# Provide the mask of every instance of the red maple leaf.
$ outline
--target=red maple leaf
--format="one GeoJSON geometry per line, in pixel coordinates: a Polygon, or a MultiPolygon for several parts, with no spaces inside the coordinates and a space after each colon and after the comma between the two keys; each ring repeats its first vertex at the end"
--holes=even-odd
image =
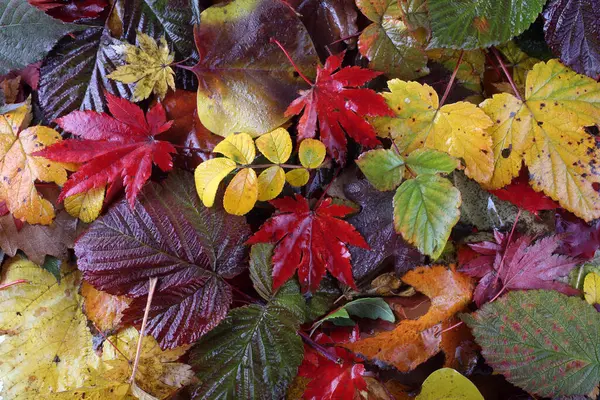
{"type": "Polygon", "coordinates": [[[359,87],[378,76],[382,73],[355,66],[341,68],[345,52],[327,57],[324,67],[317,67],[316,79],[314,84],[296,68],[298,72],[311,87],[307,90],[300,91],[300,96],[292,102],[285,112],[286,116],[298,115],[304,110],[298,124],[298,140],[315,137],[318,122],[321,140],[326,146],[329,154],[341,164],[345,164],[347,140],[344,131],[357,142],[367,147],[373,147],[380,144],[374,129],[364,117],[385,116],[395,116],[382,97],[373,90],[359,87]]]}
{"type": "Polygon", "coordinates": [[[350,206],[332,204],[331,199],[327,199],[319,203],[314,211],[310,209],[307,199],[296,193],[295,198],[287,197],[270,201],[280,212],[265,222],[258,231],[248,240],[246,244],[267,243],[277,243],[273,257],[273,290],[277,289],[298,271],[299,279],[304,291],[316,291],[323,276],[327,270],[341,282],[355,288],[350,261],[351,256],[346,246],[348,244],[368,249],[368,244],[352,225],[345,221],[338,219],[354,211],[350,206]]]}
{"type": "Polygon", "coordinates": [[[518,177],[513,180],[510,184],[500,189],[489,191],[502,200],[510,202],[520,208],[531,212],[536,215],[538,211],[555,209],[560,208],[560,205],[541,192],[537,192],[530,186],[527,169],[523,168],[518,177]]]}
{"type": "Polygon", "coordinates": [[[556,235],[543,238],[532,244],[535,238],[527,236],[523,236],[510,241],[505,234],[495,231],[495,242],[485,242],[469,245],[480,256],[461,266],[460,271],[470,276],[480,279],[474,293],[474,301],[479,306],[492,299],[505,290],[544,289],[555,290],[568,295],[575,295],[580,293],[565,283],[558,281],[557,278],[567,275],[573,267],[577,265],[577,260],[560,254],[554,254],[561,243],[560,237],[556,235]]]}
{"type": "MultiPolygon", "coordinates": [[[[363,376],[365,369],[360,359],[354,356],[352,352],[340,347],[327,347],[328,352],[341,362],[337,363],[325,357],[313,348],[305,345],[305,355],[302,363],[298,371],[299,376],[311,379],[307,385],[303,395],[303,399],[318,400],[353,399],[360,397],[359,391],[366,391],[367,385],[363,376]]],[[[346,329],[338,329],[332,333],[332,337],[319,333],[314,340],[321,345],[330,346],[336,343],[343,343],[354,342],[360,338],[357,326],[348,333],[346,329]]]]}
{"type": "Polygon", "coordinates": [[[133,208],[135,199],[141,188],[151,175],[153,163],[165,172],[171,170],[173,166],[171,154],[177,150],[168,142],[155,140],[155,136],[168,130],[173,123],[166,120],[166,112],[159,102],[149,110],[147,115],[135,104],[106,92],[107,104],[112,116],[94,111],[74,111],[54,121],[62,128],[81,138],[64,140],[35,153],[36,156],[41,156],[54,161],[74,163],[84,163],[79,170],[71,176],[64,186],[59,197],[59,202],[72,195],[110,184],[109,193],[114,184],[121,184],[117,179],[121,176],[129,204],[133,208]]]}

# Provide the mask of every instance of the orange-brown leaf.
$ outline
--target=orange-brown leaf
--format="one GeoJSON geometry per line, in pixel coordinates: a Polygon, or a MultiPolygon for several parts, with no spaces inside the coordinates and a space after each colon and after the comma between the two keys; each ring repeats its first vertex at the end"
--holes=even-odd
{"type": "Polygon", "coordinates": [[[84,311],[88,318],[94,323],[96,328],[104,332],[115,330],[121,325],[121,320],[123,316],[123,311],[127,309],[132,300],[124,296],[116,296],[97,290],[90,284],[84,281],[81,288],[81,294],[84,298],[84,311]]]}

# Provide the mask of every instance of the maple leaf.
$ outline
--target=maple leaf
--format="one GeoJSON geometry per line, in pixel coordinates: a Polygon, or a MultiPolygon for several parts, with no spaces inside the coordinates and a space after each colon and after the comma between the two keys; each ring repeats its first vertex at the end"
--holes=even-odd
{"type": "Polygon", "coordinates": [[[347,140],[344,131],[357,142],[367,147],[373,147],[380,143],[374,129],[364,117],[385,116],[393,115],[383,98],[373,90],[359,87],[378,76],[382,73],[359,67],[341,67],[345,52],[327,57],[324,67],[317,67],[317,76],[314,84],[304,78],[312,87],[307,90],[300,91],[300,96],[292,102],[285,112],[286,117],[303,113],[298,124],[298,141],[315,137],[318,122],[321,141],[325,144],[331,157],[341,164],[345,164],[347,140]]]}
{"type": "Polygon", "coordinates": [[[481,255],[461,266],[460,271],[470,276],[481,279],[474,292],[474,299],[477,305],[480,306],[505,290],[540,289],[549,289],[556,290],[568,295],[575,295],[580,293],[565,283],[556,280],[557,278],[567,275],[573,267],[577,265],[577,261],[564,255],[554,254],[561,243],[559,236],[550,236],[539,240],[532,245],[535,238],[524,236],[508,242],[509,238],[503,233],[495,231],[495,242],[485,242],[469,245],[473,250],[481,255]]]}
{"type": "Polygon", "coordinates": [[[164,37],[160,38],[158,43],[151,37],[139,31],[136,37],[139,44],[139,48],[127,43],[118,46],[118,50],[125,56],[126,64],[118,67],[106,77],[113,79],[126,84],[135,83],[135,87],[132,99],[135,102],[141,101],[149,97],[153,91],[161,100],[166,96],[168,88],[175,90],[175,84],[174,79],[175,73],[170,66],[174,60],[174,55],[170,53],[167,43],[164,37]]]}
{"type": "Polygon", "coordinates": [[[314,211],[310,209],[308,200],[297,193],[294,198],[288,197],[271,201],[271,204],[281,212],[271,218],[245,243],[249,244],[264,243],[277,243],[273,257],[273,288],[276,289],[293,276],[294,272],[298,269],[299,279],[304,291],[316,291],[326,270],[343,283],[356,289],[352,273],[350,261],[351,256],[345,244],[366,248],[370,248],[363,238],[350,223],[337,219],[353,212],[352,208],[348,206],[332,204],[332,200],[328,198],[319,203],[314,211]]]}
{"type": "MultiPolygon", "coordinates": [[[[337,363],[325,357],[310,346],[305,345],[305,353],[303,361],[298,370],[298,376],[310,379],[306,387],[302,398],[312,400],[356,399],[359,392],[367,390],[367,384],[364,378],[365,368],[360,359],[344,348],[338,347],[327,347],[328,352],[335,358],[342,361],[337,363]]],[[[358,326],[350,330],[344,329],[337,329],[330,337],[321,332],[316,335],[314,339],[318,344],[329,346],[341,343],[352,343],[359,339],[358,326]]]]}
{"type": "Polygon", "coordinates": [[[126,196],[130,206],[134,206],[135,199],[141,188],[151,175],[153,163],[165,172],[171,170],[173,165],[171,156],[176,150],[169,142],[155,140],[155,136],[167,131],[171,127],[171,122],[167,122],[164,107],[158,102],[145,116],[141,108],[130,102],[105,92],[108,107],[112,115],[90,111],[74,111],[55,121],[61,127],[82,139],[69,139],[48,147],[34,154],[56,161],[84,163],[65,183],[59,197],[59,201],[76,194],[86,192],[91,189],[103,187],[109,184],[108,193],[121,175],[125,188],[126,196]]]}
{"type": "Polygon", "coordinates": [[[29,100],[9,112],[0,116],[0,201],[5,201],[8,209],[15,218],[23,220],[31,224],[42,224],[47,225],[51,223],[55,215],[53,204],[42,197],[34,186],[36,181],[52,182],[60,185],[64,184],[67,178],[66,168],[73,167],[59,162],[53,162],[37,154],[38,150],[44,149],[53,144],[64,143],[58,132],[47,127],[38,126],[26,128],[31,119],[31,105],[29,100]]]}

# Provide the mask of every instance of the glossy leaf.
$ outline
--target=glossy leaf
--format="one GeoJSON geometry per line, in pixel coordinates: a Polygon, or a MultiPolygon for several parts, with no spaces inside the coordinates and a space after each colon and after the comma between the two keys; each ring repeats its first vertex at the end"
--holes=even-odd
{"type": "Polygon", "coordinates": [[[410,153],[405,160],[407,167],[417,175],[425,174],[450,173],[458,167],[458,161],[446,153],[435,150],[421,148],[423,149],[418,149],[410,153]]]}
{"type": "Polygon", "coordinates": [[[277,164],[285,163],[289,159],[293,147],[290,135],[285,128],[279,128],[278,129],[260,136],[256,141],[256,146],[261,153],[271,162],[277,164]]]}
{"type": "Polygon", "coordinates": [[[299,194],[294,198],[290,197],[274,200],[270,203],[278,209],[279,213],[267,220],[255,234],[248,240],[246,244],[265,243],[277,243],[273,257],[273,286],[275,290],[293,276],[297,268],[300,282],[304,291],[316,291],[323,276],[327,270],[344,284],[355,287],[351,269],[350,256],[345,244],[367,248],[367,244],[359,233],[349,223],[339,219],[353,211],[350,207],[332,204],[331,199],[326,199],[319,203],[314,211],[310,209],[308,201],[299,194]]]}
{"type": "Polygon", "coordinates": [[[323,162],[325,158],[326,154],[326,147],[321,141],[313,139],[304,139],[300,144],[298,154],[300,162],[305,168],[310,169],[314,169],[319,167],[323,162]]]}
{"type": "Polygon", "coordinates": [[[213,207],[215,198],[220,182],[236,168],[236,163],[228,158],[214,158],[201,163],[196,169],[194,174],[196,190],[205,207],[213,207]]]}
{"type": "Polygon", "coordinates": [[[414,245],[423,253],[436,258],[442,253],[452,229],[460,217],[459,209],[461,202],[460,192],[446,179],[435,175],[421,175],[406,181],[398,188],[394,197],[394,224],[396,232],[402,235],[405,240],[414,245]]]}
{"type": "Polygon", "coordinates": [[[592,305],[600,303],[600,275],[594,272],[589,272],[585,277],[583,287],[584,295],[587,302],[592,305]]]}
{"type": "Polygon", "coordinates": [[[472,330],[486,360],[496,373],[503,374],[509,382],[535,395],[546,396],[583,395],[591,392],[600,380],[600,363],[597,357],[597,337],[600,324],[600,314],[591,306],[579,298],[566,296],[555,291],[538,290],[512,292],[485,306],[471,315],[463,315],[462,318],[472,330]]]}
{"type": "Polygon", "coordinates": [[[226,316],[231,300],[231,289],[223,278],[232,278],[243,270],[243,243],[251,232],[242,218],[227,215],[222,209],[201,207],[194,189],[191,175],[180,172],[170,174],[169,178],[161,184],[152,184],[143,189],[132,210],[124,200],[112,207],[107,213],[92,224],[89,230],[80,237],[75,247],[79,268],[88,282],[98,289],[116,295],[126,295],[134,299],[125,314],[124,322],[140,323],[145,308],[148,291],[148,278],[159,277],[147,327],[148,333],[155,337],[163,348],[173,348],[185,343],[191,343],[218,324],[226,316]],[[180,319],[180,314],[187,314],[190,318],[180,319]]]}
{"type": "Polygon", "coordinates": [[[387,103],[395,114],[394,118],[378,118],[374,123],[379,136],[390,137],[395,140],[400,149],[407,154],[416,149],[423,147],[445,152],[456,158],[463,158],[465,167],[465,173],[470,177],[481,183],[487,182],[490,178],[494,169],[492,149],[492,139],[486,131],[492,124],[490,118],[473,104],[461,102],[440,106],[438,97],[434,89],[427,85],[422,85],[416,82],[407,82],[395,79],[387,82],[391,93],[383,93],[387,103]]]}
{"type": "Polygon", "coordinates": [[[286,172],[285,176],[287,182],[291,185],[295,187],[300,187],[305,185],[308,183],[310,176],[309,172],[305,169],[293,169],[286,172]]]}
{"type": "Polygon", "coordinates": [[[587,77],[575,73],[555,60],[544,63],[538,63],[527,76],[525,100],[520,100],[508,93],[498,94],[482,103],[481,107],[495,122],[490,131],[493,141],[495,165],[493,176],[487,184],[492,189],[499,188],[507,184],[519,174],[523,160],[528,167],[531,185],[535,191],[542,191],[565,208],[587,221],[600,217],[600,198],[593,186],[600,183],[595,164],[600,155],[594,137],[583,130],[583,126],[600,123],[600,103],[598,99],[600,84],[587,77]]]}
{"type": "Polygon", "coordinates": [[[395,317],[393,312],[389,305],[381,298],[361,298],[349,302],[326,316],[317,322],[316,326],[317,326],[325,322],[330,322],[336,325],[347,326],[352,326],[355,324],[350,317],[354,316],[359,318],[380,319],[390,322],[395,322],[395,317]]]}
{"type": "Polygon", "coordinates": [[[108,1],[104,0],[82,0],[84,1],[70,0],[65,2],[61,2],[54,0],[28,0],[29,3],[34,6],[45,12],[49,15],[64,22],[75,22],[81,20],[93,19],[100,16],[108,5],[108,1]]]}
{"type": "Polygon", "coordinates": [[[234,161],[239,164],[244,165],[251,164],[256,156],[256,149],[252,137],[246,133],[241,133],[237,134],[231,135],[217,145],[212,152],[219,153],[234,161]]]}
{"type": "Polygon", "coordinates": [[[277,0],[236,0],[218,7],[210,7],[201,13],[202,22],[195,31],[196,43],[200,57],[199,63],[193,69],[199,80],[198,101],[198,111],[201,123],[214,133],[225,137],[236,132],[246,132],[254,136],[270,131],[282,125],[289,118],[283,115],[285,106],[293,100],[298,90],[304,86],[303,81],[293,75],[293,68],[284,54],[270,39],[275,38],[284,46],[299,67],[305,72],[313,71],[318,61],[314,47],[306,30],[291,7],[277,0]]]}
{"type": "Polygon", "coordinates": [[[421,391],[415,400],[435,400],[443,398],[449,400],[484,400],[484,398],[474,384],[454,369],[448,368],[442,368],[431,373],[423,383],[421,391]]]}
{"type": "Polygon", "coordinates": [[[520,208],[535,214],[542,210],[550,210],[560,208],[558,204],[550,198],[545,195],[541,192],[537,192],[530,187],[529,182],[529,177],[526,170],[524,168],[517,178],[516,178],[508,185],[500,189],[493,190],[489,191],[501,200],[507,201],[515,205],[520,208]]]}
{"type": "Polygon", "coordinates": [[[232,179],[226,189],[223,200],[224,209],[230,214],[237,215],[244,215],[250,211],[254,206],[258,198],[258,184],[256,172],[251,168],[243,168],[232,179]]]}
{"type": "Polygon", "coordinates": [[[394,149],[378,149],[365,152],[356,160],[357,165],[371,184],[379,190],[386,191],[392,190],[399,186],[403,179],[405,167],[404,159],[394,149]]]}
{"type": "Polygon", "coordinates": [[[274,165],[261,172],[257,179],[258,191],[258,195],[257,199],[260,201],[266,201],[271,200],[278,196],[282,191],[286,181],[286,176],[284,171],[281,167],[274,165]]]}
{"type": "Polygon", "coordinates": [[[98,217],[102,209],[105,193],[105,188],[94,188],[86,192],[68,196],[64,201],[65,210],[72,216],[79,219],[83,222],[90,223],[98,217]]]}
{"type": "Polygon", "coordinates": [[[484,48],[507,41],[525,31],[535,20],[547,0],[466,0],[459,2],[440,0],[428,0],[428,7],[432,32],[432,38],[429,45],[430,48],[443,47],[466,49],[484,48]]]}

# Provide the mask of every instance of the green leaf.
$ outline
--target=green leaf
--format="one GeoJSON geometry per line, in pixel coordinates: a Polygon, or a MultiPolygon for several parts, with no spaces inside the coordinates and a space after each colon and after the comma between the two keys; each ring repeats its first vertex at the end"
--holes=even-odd
{"type": "Polygon", "coordinates": [[[46,255],[43,265],[41,267],[52,274],[56,278],[59,285],[61,281],[61,267],[62,261],[54,256],[46,255]]]}
{"type": "Polygon", "coordinates": [[[547,397],[589,394],[600,381],[600,315],[594,307],[577,297],[570,297],[554,291],[535,290],[510,292],[492,303],[488,303],[471,315],[460,316],[472,330],[477,342],[482,348],[482,353],[489,365],[493,367],[495,372],[504,375],[508,381],[532,394],[547,397]]]}
{"type": "Polygon", "coordinates": [[[421,391],[415,400],[436,400],[440,399],[451,400],[484,400],[484,398],[474,384],[454,369],[450,368],[442,368],[432,372],[423,383],[421,391]]]}
{"type": "Polygon", "coordinates": [[[365,28],[359,38],[358,46],[361,54],[369,59],[369,67],[376,70],[383,71],[389,78],[416,79],[429,73],[427,66],[427,57],[419,41],[406,24],[412,22],[420,20],[420,16],[424,13],[425,8],[421,7],[418,13],[401,7],[407,7],[405,3],[397,0],[356,0],[357,5],[364,15],[374,23],[365,28]]]}
{"type": "Polygon", "coordinates": [[[0,4],[0,75],[6,74],[12,70],[17,70],[23,68],[29,64],[40,60],[44,57],[60,37],[70,32],[87,28],[84,26],[64,23],[47,15],[42,11],[31,5],[25,0],[3,0],[0,4]]]}
{"type": "Polygon", "coordinates": [[[447,153],[431,149],[421,148],[410,153],[405,161],[408,168],[418,175],[424,174],[449,173],[455,170],[458,166],[458,161],[447,153]]]}
{"type": "Polygon", "coordinates": [[[341,307],[337,310],[331,313],[322,319],[317,324],[317,326],[327,321],[331,322],[336,325],[345,326],[349,326],[354,325],[354,321],[352,321],[351,316],[362,318],[367,318],[375,320],[380,319],[390,322],[395,322],[395,317],[389,305],[381,298],[361,298],[350,302],[341,307]]]}
{"type": "Polygon", "coordinates": [[[415,178],[405,181],[398,189],[394,197],[394,225],[396,232],[402,234],[403,238],[415,246],[423,253],[435,258],[441,254],[452,229],[459,219],[460,214],[459,209],[461,202],[460,192],[446,179],[436,175],[421,175],[415,178]]]}
{"type": "Polygon", "coordinates": [[[404,160],[397,152],[391,149],[377,149],[362,153],[356,162],[363,173],[372,185],[379,190],[384,191],[392,190],[399,186],[402,181],[404,172],[404,160]]]}
{"type": "Polygon", "coordinates": [[[432,38],[428,48],[447,47],[465,49],[473,49],[489,47],[507,41],[523,32],[539,15],[546,0],[428,0],[428,6],[432,31],[432,38]]]}
{"type": "Polygon", "coordinates": [[[325,314],[334,306],[334,302],[340,297],[342,293],[337,285],[336,281],[330,275],[326,275],[322,280],[319,288],[307,301],[306,318],[305,322],[311,322],[325,314]]]}

